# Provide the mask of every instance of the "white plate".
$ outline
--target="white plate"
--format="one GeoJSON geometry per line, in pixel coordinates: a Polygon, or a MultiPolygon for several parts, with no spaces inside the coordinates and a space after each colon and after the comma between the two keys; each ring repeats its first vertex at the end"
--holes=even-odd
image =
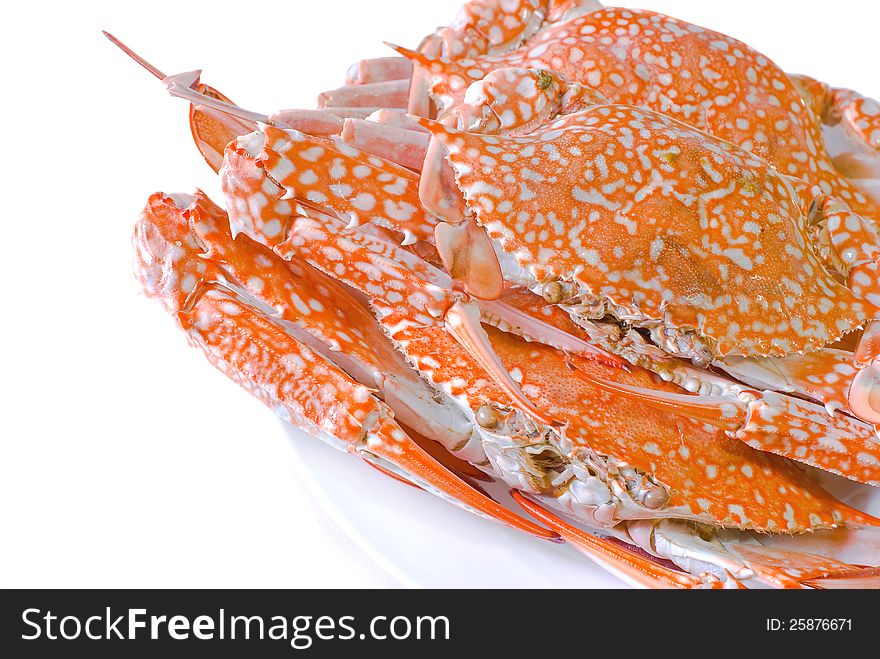
{"type": "MultiPolygon", "coordinates": [[[[342,453],[284,423],[284,428],[296,453],[299,476],[328,515],[366,554],[402,584],[420,588],[543,588],[619,588],[627,585],[569,547],[536,539],[463,511],[425,492],[388,478],[362,461],[342,453]]],[[[826,474],[818,474],[823,485],[843,502],[880,517],[880,489],[863,486],[826,474]]]]}
{"type": "Polygon", "coordinates": [[[360,460],[342,453],[283,423],[297,456],[299,476],[330,517],[373,560],[405,586],[421,588],[543,588],[618,588],[627,585],[589,561],[570,547],[536,539],[462,510],[427,493],[389,478],[360,460]]]}

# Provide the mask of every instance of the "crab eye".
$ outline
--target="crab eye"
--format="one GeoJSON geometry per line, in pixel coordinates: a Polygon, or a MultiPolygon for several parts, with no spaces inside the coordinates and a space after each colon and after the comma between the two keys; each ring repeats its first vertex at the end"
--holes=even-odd
{"type": "Polygon", "coordinates": [[[665,507],[669,500],[669,495],[665,488],[658,486],[647,489],[641,496],[641,504],[647,508],[653,510],[659,509],[665,507]]]}
{"type": "Polygon", "coordinates": [[[563,301],[565,292],[562,283],[558,281],[552,281],[543,285],[542,292],[543,299],[552,304],[558,304],[563,301]]]}
{"type": "Polygon", "coordinates": [[[499,420],[495,411],[489,405],[483,405],[476,411],[476,421],[480,426],[488,429],[492,429],[498,426],[499,420]]]}

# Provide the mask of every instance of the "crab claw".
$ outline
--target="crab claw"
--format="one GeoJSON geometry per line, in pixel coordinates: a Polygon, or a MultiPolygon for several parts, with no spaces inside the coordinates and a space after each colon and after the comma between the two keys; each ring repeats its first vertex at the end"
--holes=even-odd
{"type": "Polygon", "coordinates": [[[347,232],[338,219],[325,215],[318,220],[306,216],[294,218],[288,229],[288,239],[274,249],[283,258],[297,254],[318,269],[332,275],[367,296],[373,305],[382,309],[382,314],[400,314],[403,318],[421,317],[423,323],[435,323],[460,344],[471,357],[523,412],[542,424],[558,427],[564,425],[531,403],[500,360],[480,322],[480,311],[475,303],[461,300],[450,288],[452,282],[448,275],[385,238],[363,232],[347,232]],[[341,250],[349,255],[349,261],[343,262],[326,257],[341,250]],[[382,280],[374,274],[382,272],[382,280]]]}
{"type": "MultiPolygon", "coordinates": [[[[212,363],[234,381],[246,388],[285,420],[339,448],[343,448],[465,508],[541,538],[555,539],[557,535],[511,512],[480,491],[476,490],[421,448],[394,419],[392,409],[373,395],[375,390],[357,380],[330,358],[301,339],[266,305],[247,293],[236,277],[247,273],[246,255],[238,250],[228,229],[216,226],[221,212],[200,193],[194,196],[153,195],[135,227],[136,273],[147,295],[159,299],[178,321],[193,345],[201,349],[212,363]],[[209,268],[213,259],[222,259],[223,272],[209,268]],[[203,252],[203,239],[211,243],[203,252]]],[[[285,280],[293,289],[284,289],[288,299],[312,301],[309,281],[287,276],[285,280]]]]}
{"type": "Polygon", "coordinates": [[[435,216],[451,224],[456,225],[464,222],[466,215],[466,208],[464,200],[455,182],[454,171],[446,159],[448,152],[446,145],[436,138],[432,136],[429,141],[424,160],[422,165],[418,191],[419,199],[422,205],[435,216]]]}
{"type": "MultiPolygon", "coordinates": [[[[725,583],[712,576],[707,575],[702,579],[679,570],[668,567],[644,552],[639,552],[625,545],[592,535],[570,524],[541,506],[535,503],[516,490],[512,490],[511,495],[518,504],[536,519],[551,529],[580,552],[608,571],[618,576],[628,583],[634,583],[647,588],[678,589],[696,589],[700,588],[719,589],[725,587],[725,583]]],[[[740,587],[738,582],[730,581],[736,587],[740,587]]]]}
{"type": "Polygon", "coordinates": [[[874,99],[863,97],[857,93],[846,89],[835,89],[832,93],[835,112],[840,118],[853,140],[869,151],[880,153],[880,103],[874,99]]]}

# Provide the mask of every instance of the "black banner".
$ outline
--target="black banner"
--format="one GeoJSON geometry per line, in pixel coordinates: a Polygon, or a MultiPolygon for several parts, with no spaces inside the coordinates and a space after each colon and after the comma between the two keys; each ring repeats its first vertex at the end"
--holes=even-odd
{"type": "Polygon", "coordinates": [[[508,590],[486,591],[280,591],[45,590],[0,592],[0,648],[6,657],[127,656],[242,656],[263,657],[330,656],[367,651],[380,651],[383,657],[485,649],[513,656],[548,657],[569,654],[574,647],[587,654],[598,649],[623,652],[643,651],[655,645],[675,653],[677,647],[712,652],[706,641],[761,649],[777,644],[789,653],[799,648],[840,648],[861,641],[874,646],[879,596],[871,591],[826,592],[722,591],[693,592],[508,590]]]}

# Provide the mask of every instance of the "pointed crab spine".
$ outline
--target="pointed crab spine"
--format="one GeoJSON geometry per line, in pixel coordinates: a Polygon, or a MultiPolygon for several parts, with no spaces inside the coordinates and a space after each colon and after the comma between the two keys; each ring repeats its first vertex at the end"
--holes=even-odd
{"type": "Polygon", "coordinates": [[[241,233],[233,239],[226,214],[202,193],[198,191],[192,204],[182,212],[189,222],[194,236],[207,251],[200,257],[206,262],[214,264],[223,271],[228,285],[242,291],[267,308],[267,313],[303,340],[303,333],[310,335],[313,340],[308,342],[314,350],[317,344],[336,354],[335,361],[344,361],[349,371],[356,373],[359,381],[375,386],[381,378],[382,367],[379,347],[368,343],[366,326],[373,324],[373,317],[335,281],[325,276],[298,259],[281,260],[269,249],[241,233]]]}
{"type": "Polygon", "coordinates": [[[200,82],[200,71],[167,76],[109,32],[103,31],[104,35],[115,45],[163,83],[170,94],[190,101],[189,121],[193,139],[202,156],[215,173],[221,168],[225,146],[237,137],[251,132],[256,126],[256,121],[268,121],[268,117],[242,110],[224,95],[212,87],[200,82]]]}

